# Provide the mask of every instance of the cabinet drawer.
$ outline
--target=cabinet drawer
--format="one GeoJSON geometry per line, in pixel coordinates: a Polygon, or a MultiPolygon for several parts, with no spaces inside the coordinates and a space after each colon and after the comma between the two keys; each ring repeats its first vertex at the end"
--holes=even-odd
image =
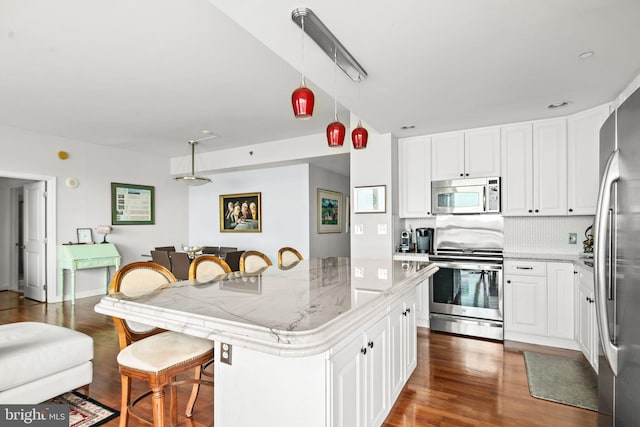
{"type": "Polygon", "coordinates": [[[521,260],[504,260],[504,272],[506,276],[511,274],[515,275],[536,276],[546,276],[546,262],[535,261],[521,260]]]}
{"type": "Polygon", "coordinates": [[[112,258],[107,258],[103,259],[98,259],[78,260],[74,262],[76,269],[84,269],[95,268],[100,267],[111,266],[115,265],[115,260],[112,258]]]}

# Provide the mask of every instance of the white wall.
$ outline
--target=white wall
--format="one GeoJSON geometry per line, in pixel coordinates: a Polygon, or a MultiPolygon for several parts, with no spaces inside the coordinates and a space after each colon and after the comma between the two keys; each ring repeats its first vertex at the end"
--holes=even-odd
{"type": "MultiPolygon", "coordinates": [[[[76,228],[83,227],[95,228],[98,224],[111,224],[110,183],[115,182],[155,186],[155,200],[156,225],[138,225],[116,226],[108,239],[117,245],[124,264],[143,259],[140,254],[147,253],[154,245],[179,244],[188,238],[188,189],[169,177],[169,160],[151,155],[94,145],[87,143],[6,127],[0,126],[0,145],[2,152],[0,159],[0,176],[26,178],[35,176],[57,178],[54,194],[57,202],[55,229],[56,243],[76,241],[76,228]],[[65,187],[65,178],[75,176],[79,181],[79,186],[74,189],[65,187]],[[67,160],[59,160],[57,154],[62,149],[70,154],[67,160]]],[[[77,273],[77,296],[86,296],[104,293],[103,271],[93,270],[84,270],[77,273]]],[[[59,300],[57,286],[49,286],[49,302],[59,300]]],[[[0,270],[8,269],[8,256],[0,252],[0,270]]],[[[49,264],[57,265],[57,252],[49,258],[49,264]]],[[[94,241],[100,237],[94,233],[94,241]]],[[[6,231],[0,235],[6,236],[6,231]]]]}
{"type": "Polygon", "coordinates": [[[277,250],[285,245],[298,249],[305,258],[309,256],[309,232],[308,227],[310,214],[308,201],[309,183],[309,166],[305,164],[225,173],[211,176],[213,183],[191,188],[189,198],[189,245],[227,246],[236,247],[241,250],[257,250],[267,254],[274,264],[277,262],[277,250]],[[227,194],[252,193],[261,192],[261,204],[262,232],[220,232],[219,196],[227,194]]]}
{"type": "Polygon", "coordinates": [[[348,227],[347,216],[348,206],[343,205],[343,220],[341,233],[318,233],[318,229],[317,225],[318,219],[317,189],[322,189],[341,193],[343,196],[343,203],[347,202],[346,198],[350,195],[350,184],[349,177],[336,174],[326,170],[311,166],[309,172],[310,180],[310,185],[308,191],[308,206],[310,207],[309,224],[310,246],[309,257],[350,256],[350,235],[348,227]]]}

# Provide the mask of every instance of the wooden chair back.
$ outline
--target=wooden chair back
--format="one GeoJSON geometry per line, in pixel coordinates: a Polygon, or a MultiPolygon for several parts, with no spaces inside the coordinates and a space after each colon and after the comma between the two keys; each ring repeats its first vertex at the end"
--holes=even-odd
{"type": "Polygon", "coordinates": [[[296,249],[289,247],[281,247],[278,252],[278,267],[287,267],[291,266],[304,258],[302,256],[296,249]]]}
{"type": "Polygon", "coordinates": [[[171,259],[171,271],[178,280],[187,280],[189,277],[189,271],[191,260],[186,252],[168,252],[171,259]]]}
{"type": "MultiPolygon", "coordinates": [[[[110,283],[109,290],[109,294],[120,293],[129,296],[133,296],[144,295],[162,287],[167,286],[176,281],[175,276],[166,268],[161,265],[154,262],[142,261],[128,264],[120,268],[114,275],[110,283]]],[[[113,318],[118,333],[119,345],[121,350],[131,343],[163,331],[162,329],[114,317],[113,318]]]]}
{"type": "Polygon", "coordinates": [[[239,264],[239,268],[241,272],[249,272],[247,273],[255,272],[265,267],[271,266],[273,264],[268,257],[261,252],[252,250],[243,253],[240,258],[239,264]]]}
{"type": "Polygon", "coordinates": [[[191,263],[189,270],[189,280],[196,280],[199,282],[204,282],[209,281],[222,274],[229,273],[232,271],[228,264],[225,261],[218,257],[213,255],[202,255],[195,258],[191,263]]]}

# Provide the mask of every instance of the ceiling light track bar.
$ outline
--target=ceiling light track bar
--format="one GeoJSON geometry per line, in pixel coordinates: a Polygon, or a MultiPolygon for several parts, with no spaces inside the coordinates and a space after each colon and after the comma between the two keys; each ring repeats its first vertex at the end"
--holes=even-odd
{"type": "Polygon", "coordinates": [[[302,28],[301,22],[304,17],[304,31],[325,53],[334,62],[354,81],[361,81],[367,77],[367,73],[360,64],[314,13],[309,8],[297,8],[292,11],[292,19],[298,26],[302,28]]]}

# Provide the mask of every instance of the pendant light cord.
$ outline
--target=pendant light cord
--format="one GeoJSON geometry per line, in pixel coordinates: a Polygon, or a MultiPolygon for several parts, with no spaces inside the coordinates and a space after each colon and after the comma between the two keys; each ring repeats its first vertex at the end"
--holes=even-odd
{"type": "Polygon", "coordinates": [[[304,16],[301,16],[301,59],[302,81],[302,86],[306,86],[305,81],[305,77],[304,56],[304,16]]]}
{"type": "Polygon", "coordinates": [[[337,76],[336,78],[337,72],[336,74],[337,66],[337,48],[338,47],[334,46],[334,118],[336,122],[338,121],[337,112],[337,76]]]}

